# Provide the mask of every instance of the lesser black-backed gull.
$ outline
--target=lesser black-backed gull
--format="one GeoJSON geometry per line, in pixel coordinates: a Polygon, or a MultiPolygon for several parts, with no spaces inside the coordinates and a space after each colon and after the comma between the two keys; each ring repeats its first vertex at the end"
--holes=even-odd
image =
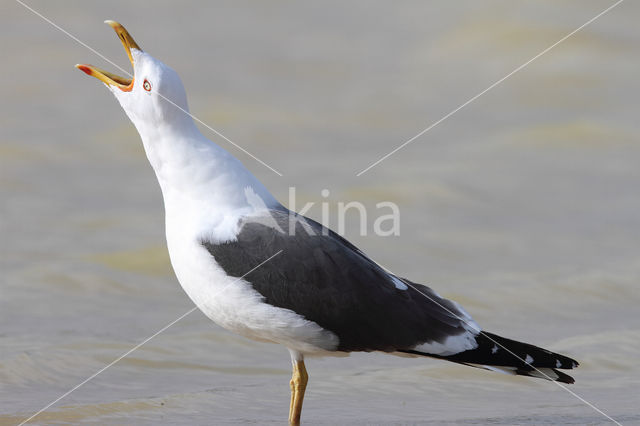
{"type": "Polygon", "coordinates": [[[407,356],[426,356],[491,370],[570,383],[574,380],[558,370],[576,368],[577,361],[532,345],[504,338],[481,330],[474,320],[455,302],[442,298],[430,288],[387,272],[344,238],[316,222],[288,210],[234,157],[202,135],[189,115],[185,90],[176,72],[141,49],[120,23],[106,21],[120,37],[133,66],[133,79],[121,77],[89,65],[77,65],[79,69],[105,83],[117,99],[139,132],[147,155],[162,189],[166,215],[166,235],[171,262],[180,283],[193,302],[210,318],[223,327],[253,339],[279,343],[289,348],[293,365],[289,422],[298,425],[307,381],[304,359],[306,355],[344,355],[354,351],[379,351],[407,356]]]}

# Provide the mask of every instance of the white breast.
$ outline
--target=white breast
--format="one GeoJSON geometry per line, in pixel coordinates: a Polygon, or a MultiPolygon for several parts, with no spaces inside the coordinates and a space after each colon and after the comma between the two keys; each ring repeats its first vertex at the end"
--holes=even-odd
{"type": "MultiPolygon", "coordinates": [[[[264,298],[244,280],[228,276],[202,244],[203,241],[214,243],[232,240],[237,234],[238,219],[244,215],[280,205],[266,189],[240,162],[196,132],[190,136],[146,141],[145,148],[161,187],[165,205],[167,242],[172,265],[180,283],[187,294],[204,314],[221,326],[250,338],[275,342],[304,353],[310,353],[334,350],[338,344],[337,336],[292,311],[275,307],[264,302],[264,298]]],[[[246,273],[258,265],[246,265],[246,273]]],[[[267,253],[264,260],[273,254],[267,253]]]]}
{"type": "MultiPolygon", "coordinates": [[[[279,343],[303,353],[315,353],[335,350],[338,345],[337,336],[290,310],[275,307],[264,302],[262,296],[256,291],[244,279],[228,276],[202,244],[199,236],[193,233],[188,226],[181,226],[179,222],[167,217],[167,240],[171,261],[178,280],[187,294],[204,314],[219,325],[229,330],[253,339],[279,343]]],[[[258,265],[247,265],[248,272],[258,265]]]]}

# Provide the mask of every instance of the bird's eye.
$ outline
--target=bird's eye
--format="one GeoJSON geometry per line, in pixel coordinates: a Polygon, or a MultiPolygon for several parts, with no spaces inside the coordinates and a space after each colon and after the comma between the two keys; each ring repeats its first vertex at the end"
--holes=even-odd
{"type": "Polygon", "coordinates": [[[147,79],[145,79],[143,83],[143,87],[145,91],[151,91],[151,85],[147,79]]]}

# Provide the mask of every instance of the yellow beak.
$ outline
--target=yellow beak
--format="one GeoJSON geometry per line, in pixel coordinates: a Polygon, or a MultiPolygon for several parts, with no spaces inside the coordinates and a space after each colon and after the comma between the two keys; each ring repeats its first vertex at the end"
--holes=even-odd
{"type": "MultiPolygon", "coordinates": [[[[134,78],[123,77],[88,64],[77,64],[76,67],[77,68],[89,75],[95,77],[106,84],[117,87],[123,91],[132,91],[134,83],[134,78]]],[[[114,21],[108,20],[104,22],[112,27],[120,39],[126,51],[133,68],[134,65],[134,61],[131,49],[141,50],[140,48],[128,32],[122,25],[114,21]]]]}

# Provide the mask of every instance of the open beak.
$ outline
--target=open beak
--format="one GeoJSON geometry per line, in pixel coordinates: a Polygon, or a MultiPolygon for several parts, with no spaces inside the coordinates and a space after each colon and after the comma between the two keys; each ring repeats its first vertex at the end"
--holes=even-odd
{"type": "MultiPolygon", "coordinates": [[[[87,74],[96,78],[108,85],[117,87],[121,90],[127,92],[133,90],[134,78],[122,77],[88,64],[77,64],[76,67],[87,74]]],[[[134,61],[131,49],[141,50],[140,48],[127,31],[122,25],[114,21],[108,20],[104,22],[112,27],[120,39],[126,51],[133,68],[134,65],[134,61]]]]}

